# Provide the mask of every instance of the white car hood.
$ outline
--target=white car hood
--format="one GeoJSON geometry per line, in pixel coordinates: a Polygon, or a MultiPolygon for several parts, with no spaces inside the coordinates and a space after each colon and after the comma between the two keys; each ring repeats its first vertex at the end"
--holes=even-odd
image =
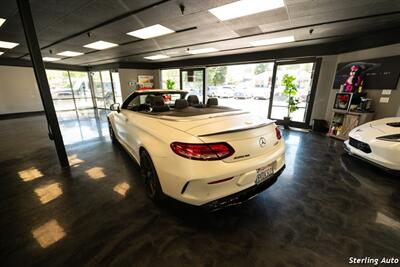
{"type": "Polygon", "coordinates": [[[394,122],[400,123],[400,117],[395,117],[391,118],[387,118],[379,120],[374,121],[370,123],[370,127],[379,131],[384,134],[399,134],[400,132],[400,127],[394,127],[387,124],[390,123],[396,123],[394,122]]]}
{"type": "Polygon", "coordinates": [[[367,143],[372,140],[376,139],[376,137],[395,134],[400,134],[400,127],[395,127],[387,125],[387,123],[400,122],[400,117],[395,117],[393,118],[387,118],[374,121],[367,123],[355,128],[350,132],[349,136],[360,141],[367,142],[367,143]]]}

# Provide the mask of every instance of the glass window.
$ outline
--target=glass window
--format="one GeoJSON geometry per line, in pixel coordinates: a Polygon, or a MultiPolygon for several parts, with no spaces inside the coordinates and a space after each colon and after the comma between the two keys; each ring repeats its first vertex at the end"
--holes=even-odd
{"type": "Polygon", "coordinates": [[[205,81],[203,80],[204,76],[204,69],[201,69],[197,70],[182,70],[182,89],[186,91],[188,91],[188,96],[195,95],[197,96],[200,102],[203,102],[203,89],[204,83],[205,81]]]}
{"type": "Polygon", "coordinates": [[[77,109],[92,108],[93,108],[93,102],[91,93],[88,73],[86,72],[70,71],[70,75],[72,86],[73,91],[77,108],[77,109]]]}
{"type": "Polygon", "coordinates": [[[46,70],[46,74],[48,79],[51,94],[53,99],[53,103],[56,111],[67,110],[73,110],[76,108],[74,102],[73,92],[71,87],[71,83],[70,83],[68,71],[56,70],[46,70]]]}
{"type": "Polygon", "coordinates": [[[94,88],[94,93],[96,98],[103,97],[103,90],[102,83],[100,75],[100,72],[93,72],[92,75],[93,84],[94,88]]]}
{"type": "Polygon", "coordinates": [[[259,64],[247,64],[223,66],[209,67],[207,69],[207,76],[208,86],[206,89],[206,98],[214,97],[218,98],[219,105],[242,109],[253,113],[254,114],[266,117],[268,115],[269,101],[271,89],[273,70],[274,63],[261,63],[259,64]]]}
{"type": "Polygon", "coordinates": [[[276,81],[273,97],[273,100],[271,114],[271,118],[281,120],[288,115],[288,98],[283,92],[285,87],[282,82],[283,76],[286,74],[296,77],[295,83],[297,88],[296,98],[300,101],[298,105],[299,109],[292,113],[291,116],[293,121],[305,122],[306,111],[307,109],[308,97],[311,92],[312,80],[313,79],[314,63],[303,63],[299,64],[283,64],[277,66],[276,81]]]}
{"type": "Polygon", "coordinates": [[[75,109],[75,107],[73,99],[53,99],[53,103],[56,111],[73,110],[75,109]]]}
{"type": "Polygon", "coordinates": [[[70,81],[69,80],[68,71],[50,70],[46,70],[46,72],[53,100],[54,99],[72,99],[73,97],[70,81]]]}
{"type": "Polygon", "coordinates": [[[111,72],[114,89],[115,98],[115,102],[118,103],[122,104],[123,102],[121,88],[119,73],[114,71],[112,72],[111,72]]]}
{"type": "Polygon", "coordinates": [[[180,89],[180,69],[168,69],[164,70],[161,70],[162,84],[162,89],[180,89]],[[170,88],[167,87],[169,86],[170,88]]]}
{"type": "Polygon", "coordinates": [[[109,70],[105,70],[107,71],[101,71],[101,75],[102,83],[103,83],[105,107],[108,108],[116,101],[114,101],[113,86],[111,80],[111,75],[109,70]]]}

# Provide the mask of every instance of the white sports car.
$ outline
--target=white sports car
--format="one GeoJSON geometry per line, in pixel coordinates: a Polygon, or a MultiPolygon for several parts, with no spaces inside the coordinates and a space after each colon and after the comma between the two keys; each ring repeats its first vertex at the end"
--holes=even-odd
{"type": "Polygon", "coordinates": [[[189,96],[186,101],[187,92],[179,90],[149,90],[134,92],[125,100],[121,107],[117,104],[113,104],[108,118],[111,140],[119,142],[140,165],[147,193],[153,200],[159,201],[164,194],[180,201],[199,206],[204,205],[212,209],[239,203],[259,193],[274,183],[285,167],[285,146],[279,130],[273,121],[252,115],[238,109],[218,106],[217,98],[209,98],[206,105],[199,103],[195,96],[189,96]]]}
{"type": "Polygon", "coordinates": [[[379,166],[392,171],[400,171],[400,117],[395,118],[387,118],[373,121],[357,127],[349,133],[349,139],[344,142],[345,150],[350,154],[359,157],[379,166]]]}

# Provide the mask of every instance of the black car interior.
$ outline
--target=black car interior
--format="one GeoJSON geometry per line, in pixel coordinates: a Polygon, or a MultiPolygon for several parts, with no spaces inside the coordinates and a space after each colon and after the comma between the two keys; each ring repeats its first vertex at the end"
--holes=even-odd
{"type": "Polygon", "coordinates": [[[172,103],[168,104],[165,103],[165,99],[169,99],[168,96],[164,96],[161,94],[150,94],[145,97],[144,101],[141,104],[138,96],[128,101],[129,104],[124,103],[123,107],[133,111],[149,113],[161,113],[168,114],[172,112],[192,114],[212,112],[213,113],[218,111],[216,110],[213,111],[209,109],[215,109],[222,110],[227,109],[224,107],[218,107],[218,98],[209,98],[206,105],[202,104],[199,100],[198,95],[189,95],[185,100],[183,94],[180,99],[176,99],[172,105],[172,103]]]}

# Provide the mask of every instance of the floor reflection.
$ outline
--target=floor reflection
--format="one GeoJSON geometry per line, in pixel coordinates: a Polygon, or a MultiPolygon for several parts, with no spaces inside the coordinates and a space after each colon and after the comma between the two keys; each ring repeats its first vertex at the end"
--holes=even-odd
{"type": "Polygon", "coordinates": [[[53,184],[41,186],[37,188],[34,190],[42,204],[45,204],[59,197],[63,193],[59,183],[51,183],[53,184]]]}
{"type": "Polygon", "coordinates": [[[100,109],[87,109],[85,110],[67,111],[63,111],[57,112],[57,115],[59,122],[63,138],[65,145],[68,145],[80,142],[98,138],[103,139],[108,136],[108,132],[107,115],[109,111],[100,109]]]}
{"type": "Polygon", "coordinates": [[[123,196],[125,196],[130,187],[130,185],[128,183],[124,182],[122,183],[120,183],[116,185],[113,189],[113,190],[123,196]]]}
{"type": "Polygon", "coordinates": [[[64,230],[55,219],[53,219],[48,222],[37,228],[32,231],[32,234],[42,248],[46,248],[51,245],[55,243],[61,239],[66,235],[64,231],[64,230]]]}
{"type": "Polygon", "coordinates": [[[107,176],[105,175],[104,171],[104,168],[100,167],[93,167],[93,168],[86,170],[85,173],[92,179],[96,180],[101,179],[107,176]]]}
{"type": "Polygon", "coordinates": [[[18,173],[19,177],[25,182],[31,181],[44,176],[43,175],[37,168],[33,167],[30,168],[19,172],[18,173]]]}
{"type": "Polygon", "coordinates": [[[77,154],[73,154],[73,155],[68,156],[69,163],[71,167],[79,167],[81,163],[84,163],[85,161],[81,159],[78,158],[77,154]]]}

